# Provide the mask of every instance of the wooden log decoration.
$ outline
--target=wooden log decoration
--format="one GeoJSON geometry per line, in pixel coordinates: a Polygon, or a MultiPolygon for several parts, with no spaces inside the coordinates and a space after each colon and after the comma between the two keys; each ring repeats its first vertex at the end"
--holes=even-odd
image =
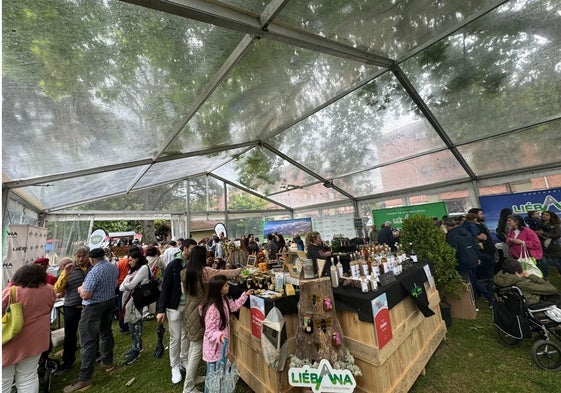
{"type": "Polygon", "coordinates": [[[330,277],[323,278],[300,281],[300,298],[298,304],[298,327],[296,331],[296,357],[302,360],[306,359],[313,362],[318,362],[322,359],[328,359],[331,364],[343,360],[347,351],[344,344],[344,336],[337,318],[330,277]]]}

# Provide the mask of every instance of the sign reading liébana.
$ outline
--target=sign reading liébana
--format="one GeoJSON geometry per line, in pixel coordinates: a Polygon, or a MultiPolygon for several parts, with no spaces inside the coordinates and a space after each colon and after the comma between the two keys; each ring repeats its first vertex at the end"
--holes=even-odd
{"type": "Polygon", "coordinates": [[[347,393],[353,392],[356,386],[356,382],[352,374],[349,370],[343,370],[333,369],[329,361],[323,358],[316,369],[306,365],[300,368],[289,368],[289,385],[296,387],[306,387],[311,388],[314,393],[328,392],[347,393]]]}

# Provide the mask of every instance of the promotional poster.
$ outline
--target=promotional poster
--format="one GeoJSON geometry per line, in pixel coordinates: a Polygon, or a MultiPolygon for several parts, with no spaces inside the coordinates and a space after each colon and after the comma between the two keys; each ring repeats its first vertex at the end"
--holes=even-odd
{"type": "Polygon", "coordinates": [[[511,208],[513,213],[526,217],[528,211],[537,211],[541,212],[549,210],[561,216],[561,188],[558,188],[549,190],[535,191],[488,196],[483,196],[479,198],[480,203],[480,207],[483,211],[485,216],[485,224],[493,234],[496,229],[501,210],[504,208],[511,208]]]}
{"type": "Polygon", "coordinates": [[[435,216],[441,219],[443,215],[448,215],[445,202],[436,202],[434,203],[423,204],[417,205],[373,210],[372,213],[373,220],[379,229],[385,221],[391,221],[394,227],[392,228],[401,229],[403,220],[413,215],[423,215],[429,217],[433,217],[435,216]]]}

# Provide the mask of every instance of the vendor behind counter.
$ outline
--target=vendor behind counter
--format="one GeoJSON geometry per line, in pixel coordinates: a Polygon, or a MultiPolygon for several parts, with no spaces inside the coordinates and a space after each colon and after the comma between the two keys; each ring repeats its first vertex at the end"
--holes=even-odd
{"type": "Polygon", "coordinates": [[[307,234],[306,238],[307,252],[307,257],[313,261],[314,273],[321,277],[325,276],[329,276],[330,272],[331,260],[331,248],[324,243],[319,232],[314,231],[307,234]],[[321,272],[318,271],[317,259],[322,259],[327,261],[321,272]]]}

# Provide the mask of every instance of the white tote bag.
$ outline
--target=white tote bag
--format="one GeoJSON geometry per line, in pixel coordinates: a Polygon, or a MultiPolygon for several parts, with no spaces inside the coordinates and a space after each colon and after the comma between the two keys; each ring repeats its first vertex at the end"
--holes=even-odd
{"type": "Polygon", "coordinates": [[[529,274],[533,274],[543,279],[543,274],[541,270],[537,266],[535,258],[531,257],[525,244],[522,244],[521,254],[518,260],[522,265],[523,270],[529,273],[529,274]]]}

